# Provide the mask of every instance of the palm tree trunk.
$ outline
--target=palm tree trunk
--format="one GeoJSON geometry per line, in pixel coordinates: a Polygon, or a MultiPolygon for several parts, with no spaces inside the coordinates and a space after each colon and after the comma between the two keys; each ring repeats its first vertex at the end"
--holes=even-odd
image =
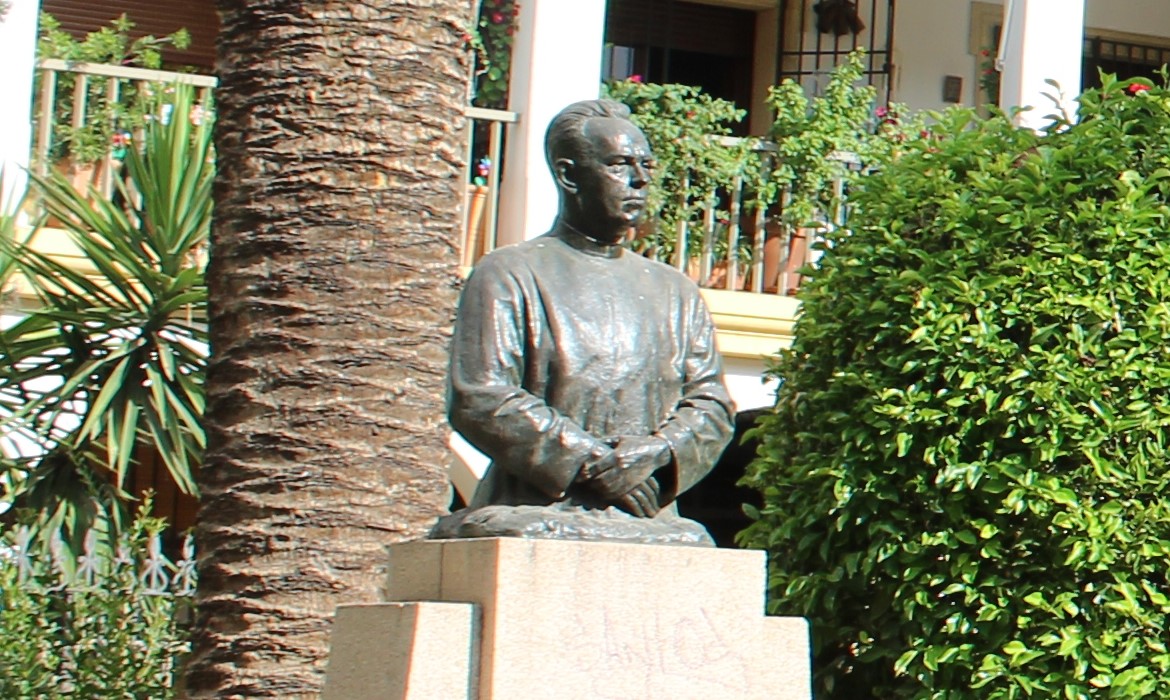
{"type": "Polygon", "coordinates": [[[470,0],[220,0],[216,210],[209,271],[212,356],[207,387],[209,447],[200,476],[202,499],[197,528],[200,568],[195,647],[184,678],[188,698],[317,698],[322,684],[332,614],[338,604],[376,601],[386,572],[386,545],[421,535],[445,508],[447,493],[443,388],[448,337],[456,297],[463,124],[468,73],[461,38],[472,14],[470,0]]]}

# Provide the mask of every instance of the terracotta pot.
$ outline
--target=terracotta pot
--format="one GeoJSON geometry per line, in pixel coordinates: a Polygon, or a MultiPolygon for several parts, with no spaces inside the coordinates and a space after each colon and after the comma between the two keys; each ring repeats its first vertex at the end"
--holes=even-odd
{"type": "Polygon", "coordinates": [[[764,292],[777,293],[792,296],[799,288],[803,277],[796,271],[805,265],[808,255],[808,245],[815,233],[815,229],[797,228],[786,242],[784,235],[769,236],[764,245],[764,292]]]}
{"type": "MultiPolygon", "coordinates": [[[[89,162],[75,162],[72,158],[67,156],[53,164],[54,170],[63,176],[75,190],[91,201],[95,198],[90,193],[100,192],[102,175],[105,169],[105,161],[89,162]]],[[[62,227],[62,222],[57,218],[50,215],[45,222],[48,227],[62,227]]]]}
{"type": "Polygon", "coordinates": [[[487,228],[484,214],[486,210],[489,188],[483,185],[469,185],[468,211],[466,231],[464,231],[462,261],[463,265],[468,266],[472,265],[487,251],[483,250],[487,228]]]}

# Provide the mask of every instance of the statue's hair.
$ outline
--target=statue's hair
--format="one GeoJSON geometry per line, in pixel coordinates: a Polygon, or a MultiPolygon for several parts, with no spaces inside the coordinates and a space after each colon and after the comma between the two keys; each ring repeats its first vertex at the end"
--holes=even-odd
{"type": "Polygon", "coordinates": [[[557,114],[551,121],[545,136],[545,153],[550,169],[558,158],[566,157],[574,159],[589,152],[590,143],[585,136],[585,127],[588,121],[595,118],[612,118],[630,121],[630,109],[622,103],[606,99],[598,99],[573,103],[557,114]]]}

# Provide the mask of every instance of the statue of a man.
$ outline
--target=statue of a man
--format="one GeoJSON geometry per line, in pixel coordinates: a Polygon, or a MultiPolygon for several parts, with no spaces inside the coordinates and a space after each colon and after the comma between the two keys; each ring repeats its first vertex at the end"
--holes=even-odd
{"type": "Polygon", "coordinates": [[[631,253],[621,245],[644,211],[653,162],[648,142],[619,102],[599,100],[573,104],[554,118],[546,135],[546,155],[560,192],[560,211],[552,230],[536,239],[500,249],[481,260],[465,285],[456,319],[450,367],[449,417],[452,427],[493,460],[469,507],[441,520],[430,537],[519,536],[706,544],[711,542],[702,526],[678,516],[673,500],[709,472],[731,438],[734,413],[723,379],[712,320],[695,284],[673,268],[631,253]]]}

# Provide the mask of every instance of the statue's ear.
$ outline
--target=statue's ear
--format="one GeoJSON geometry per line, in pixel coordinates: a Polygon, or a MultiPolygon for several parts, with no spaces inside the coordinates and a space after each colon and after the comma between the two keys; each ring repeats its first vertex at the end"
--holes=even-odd
{"type": "Polygon", "coordinates": [[[554,178],[560,188],[570,193],[575,194],[579,189],[575,173],[575,163],[572,159],[566,158],[559,158],[554,161],[553,168],[554,178]]]}

